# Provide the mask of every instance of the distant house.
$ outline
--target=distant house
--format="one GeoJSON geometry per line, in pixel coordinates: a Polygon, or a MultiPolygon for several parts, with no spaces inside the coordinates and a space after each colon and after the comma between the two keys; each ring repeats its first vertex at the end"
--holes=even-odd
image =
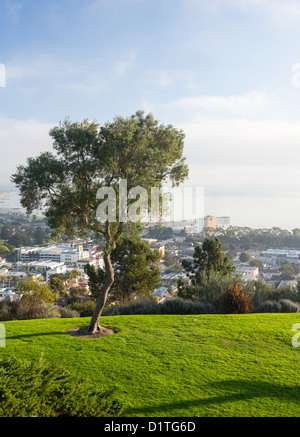
{"type": "Polygon", "coordinates": [[[298,280],[281,280],[277,288],[286,287],[288,287],[292,289],[296,290],[298,285],[298,280]]]}
{"type": "Polygon", "coordinates": [[[247,264],[240,264],[237,268],[235,272],[235,274],[236,274],[240,275],[245,282],[256,280],[259,275],[259,268],[254,266],[250,266],[247,264]]]}
{"type": "Polygon", "coordinates": [[[0,290],[0,301],[5,300],[13,301],[19,299],[20,297],[20,295],[18,293],[14,292],[12,288],[3,288],[1,289],[0,290]]]}
{"type": "Polygon", "coordinates": [[[155,291],[153,293],[154,296],[157,297],[160,302],[163,300],[170,298],[171,298],[171,296],[168,291],[168,288],[166,287],[162,287],[155,289],[155,291]]]}

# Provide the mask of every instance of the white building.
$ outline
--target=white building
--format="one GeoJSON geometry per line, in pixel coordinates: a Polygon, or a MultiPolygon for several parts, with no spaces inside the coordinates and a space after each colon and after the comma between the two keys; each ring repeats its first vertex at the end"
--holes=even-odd
{"type": "Polygon", "coordinates": [[[284,263],[282,262],[287,261],[291,263],[296,265],[299,264],[300,258],[300,250],[286,249],[268,249],[264,251],[262,251],[261,256],[277,262],[277,264],[284,263]]]}
{"type": "Polygon", "coordinates": [[[235,272],[235,274],[237,274],[241,276],[243,280],[247,282],[250,281],[256,280],[259,275],[259,268],[254,266],[250,266],[246,264],[242,264],[238,266],[235,272]]]}
{"type": "Polygon", "coordinates": [[[11,288],[0,288],[0,301],[4,300],[6,299],[10,301],[15,300],[20,298],[20,295],[12,290],[11,288]]]}
{"type": "Polygon", "coordinates": [[[19,261],[25,262],[38,261],[52,261],[60,263],[75,263],[79,260],[86,259],[89,257],[89,252],[83,250],[83,245],[74,246],[64,243],[64,244],[45,246],[47,247],[24,247],[16,249],[17,259],[19,261]]]}

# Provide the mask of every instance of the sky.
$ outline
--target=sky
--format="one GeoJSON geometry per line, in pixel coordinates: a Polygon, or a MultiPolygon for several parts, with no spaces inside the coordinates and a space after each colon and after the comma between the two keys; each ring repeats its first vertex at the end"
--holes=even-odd
{"type": "Polygon", "coordinates": [[[110,121],[117,115],[129,116],[140,110],[153,114],[156,119],[184,130],[186,135],[184,154],[190,169],[190,178],[184,185],[203,187],[205,213],[220,216],[230,216],[233,225],[260,227],[278,226],[289,229],[300,227],[300,25],[300,0],[59,0],[0,0],[0,131],[1,161],[0,184],[7,185],[17,166],[26,163],[26,158],[51,149],[49,129],[67,117],[74,121],[87,118],[103,123],[110,121]]]}

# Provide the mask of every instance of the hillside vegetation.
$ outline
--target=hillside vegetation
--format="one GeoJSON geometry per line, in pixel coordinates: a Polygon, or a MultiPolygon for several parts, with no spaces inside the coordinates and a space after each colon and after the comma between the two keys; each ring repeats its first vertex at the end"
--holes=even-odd
{"type": "Polygon", "coordinates": [[[124,416],[187,416],[300,416],[300,393],[299,358],[300,348],[293,347],[291,341],[294,334],[291,327],[300,321],[300,314],[203,315],[194,316],[174,315],[143,315],[102,317],[102,325],[115,331],[114,335],[96,339],[77,338],[65,333],[66,330],[88,324],[90,318],[34,320],[5,322],[6,334],[6,346],[0,349],[0,358],[16,357],[32,361],[38,360],[41,355],[53,363],[58,362],[75,375],[91,382],[97,387],[118,388],[120,399],[124,405],[124,416]]]}

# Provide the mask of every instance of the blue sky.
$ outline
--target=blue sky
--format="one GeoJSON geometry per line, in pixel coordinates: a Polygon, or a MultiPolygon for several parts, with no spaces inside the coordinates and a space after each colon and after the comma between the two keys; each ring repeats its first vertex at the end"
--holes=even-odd
{"type": "Polygon", "coordinates": [[[25,162],[26,158],[51,148],[48,130],[67,116],[74,120],[89,118],[103,123],[117,115],[129,116],[139,109],[151,112],[161,121],[184,129],[186,136],[185,154],[190,166],[190,179],[186,184],[203,186],[207,194],[207,213],[232,216],[235,223],[265,225],[260,217],[271,220],[280,205],[282,212],[277,224],[290,226],[283,220],[289,210],[294,225],[300,219],[299,184],[300,129],[300,0],[59,0],[0,0],[0,62],[6,67],[6,87],[0,87],[0,139],[2,159],[0,183],[5,184],[17,165],[25,162]],[[259,203],[260,213],[255,215],[253,209],[259,203]]]}

